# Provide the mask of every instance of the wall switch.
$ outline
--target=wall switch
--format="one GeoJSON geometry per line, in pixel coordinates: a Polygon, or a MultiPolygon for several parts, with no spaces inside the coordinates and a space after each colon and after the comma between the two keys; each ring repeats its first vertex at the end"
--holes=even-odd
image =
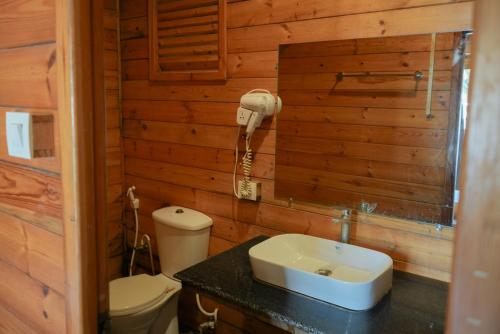
{"type": "Polygon", "coordinates": [[[32,159],[33,157],[32,121],[31,114],[24,112],[6,112],[6,129],[8,153],[10,156],[27,159],[32,159]]]}
{"type": "Polygon", "coordinates": [[[261,199],[261,184],[260,182],[250,181],[248,183],[248,192],[243,191],[244,184],[244,180],[239,180],[238,183],[238,194],[240,199],[244,199],[254,201],[260,201],[261,199]]]}

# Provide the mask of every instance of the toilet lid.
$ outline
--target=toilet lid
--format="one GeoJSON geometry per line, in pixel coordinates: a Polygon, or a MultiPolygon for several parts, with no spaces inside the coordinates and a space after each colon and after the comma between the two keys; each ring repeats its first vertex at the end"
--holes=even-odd
{"type": "Polygon", "coordinates": [[[110,316],[121,316],[135,313],[155,304],[170,291],[173,290],[173,287],[169,287],[167,278],[162,275],[152,276],[144,274],[121,278],[111,281],[109,285],[110,301],[110,316]]]}

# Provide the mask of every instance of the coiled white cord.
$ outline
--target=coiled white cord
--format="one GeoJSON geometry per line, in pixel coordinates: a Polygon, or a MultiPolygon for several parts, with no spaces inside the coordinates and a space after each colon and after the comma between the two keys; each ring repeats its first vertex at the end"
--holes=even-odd
{"type": "Polygon", "coordinates": [[[236,179],[237,167],[239,155],[239,135],[240,137],[241,126],[238,127],[238,128],[235,145],[235,156],[233,172],[233,191],[235,196],[239,199],[240,199],[237,189],[236,179]]]}
{"type": "Polygon", "coordinates": [[[242,188],[241,190],[242,194],[241,194],[244,198],[249,196],[251,192],[250,185],[250,178],[252,166],[252,162],[253,154],[249,144],[250,144],[250,139],[252,138],[247,136],[246,141],[246,152],[242,159],[243,175],[244,175],[242,188]]]}
{"type": "Polygon", "coordinates": [[[239,199],[247,197],[251,193],[250,184],[250,180],[253,158],[253,153],[250,147],[251,136],[247,135],[245,141],[246,147],[246,151],[242,159],[242,165],[244,178],[243,179],[243,183],[240,195],[238,191],[236,179],[237,169],[239,154],[239,139],[241,128],[240,126],[237,133],[235,147],[235,159],[233,171],[233,191],[235,196],[239,199]]]}

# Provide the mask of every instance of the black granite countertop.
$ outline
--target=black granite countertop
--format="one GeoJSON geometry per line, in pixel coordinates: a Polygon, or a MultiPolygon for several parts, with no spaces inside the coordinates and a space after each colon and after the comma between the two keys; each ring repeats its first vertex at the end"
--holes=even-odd
{"type": "Polygon", "coordinates": [[[394,270],[393,286],[391,292],[385,296],[379,304],[367,311],[352,311],[289,291],[257,282],[253,278],[248,253],[249,248],[268,238],[260,236],[174,275],[185,285],[239,306],[254,313],[265,321],[282,328],[291,326],[306,332],[317,333],[443,333],[448,289],[448,284],[438,281],[394,270]]]}

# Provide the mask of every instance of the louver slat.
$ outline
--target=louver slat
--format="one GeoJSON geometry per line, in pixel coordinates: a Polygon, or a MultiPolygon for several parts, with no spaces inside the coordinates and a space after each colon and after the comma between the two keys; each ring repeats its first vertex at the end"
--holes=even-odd
{"type": "Polygon", "coordinates": [[[157,81],[171,81],[224,80],[226,75],[226,5],[225,0],[150,0],[150,32],[152,37],[150,41],[150,79],[157,81]]]}

